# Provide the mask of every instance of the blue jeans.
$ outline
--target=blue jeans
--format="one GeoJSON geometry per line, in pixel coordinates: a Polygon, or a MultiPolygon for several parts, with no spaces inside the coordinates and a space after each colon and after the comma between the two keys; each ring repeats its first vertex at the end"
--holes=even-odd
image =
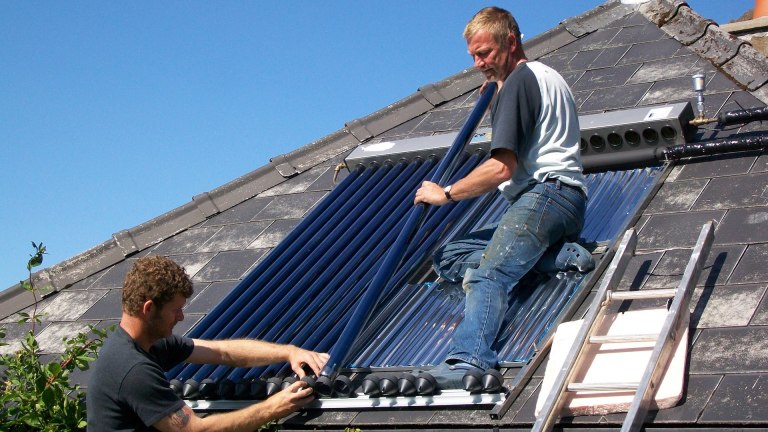
{"type": "Polygon", "coordinates": [[[464,318],[454,332],[451,349],[446,360],[461,360],[485,369],[497,366],[498,360],[493,345],[502,326],[508,303],[519,280],[538,264],[549,269],[548,260],[553,260],[566,241],[576,241],[583,226],[587,198],[580,189],[563,184],[558,181],[549,181],[532,185],[514,201],[497,224],[484,227],[446,245],[435,253],[435,268],[439,276],[456,283],[463,278],[463,286],[466,293],[464,318]]]}

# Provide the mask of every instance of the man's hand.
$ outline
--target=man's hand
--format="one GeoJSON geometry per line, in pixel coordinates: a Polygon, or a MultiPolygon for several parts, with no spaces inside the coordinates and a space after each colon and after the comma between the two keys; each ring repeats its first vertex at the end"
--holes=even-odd
{"type": "Polygon", "coordinates": [[[448,200],[442,187],[434,182],[424,181],[421,186],[416,192],[414,200],[414,204],[424,203],[439,206],[448,203],[448,200]]]}
{"type": "Polygon", "coordinates": [[[292,369],[300,378],[304,377],[306,373],[302,366],[308,366],[313,370],[316,375],[319,375],[323,367],[330,357],[327,353],[319,353],[307,350],[294,346],[288,346],[288,361],[290,364],[292,369]]]}
{"type": "Polygon", "coordinates": [[[307,385],[304,381],[298,380],[286,388],[268,398],[264,403],[268,404],[271,408],[267,410],[272,414],[272,418],[279,419],[303,407],[311,402],[316,398],[312,395],[313,389],[307,385]]]}
{"type": "MultiPolygon", "coordinates": [[[[483,94],[488,86],[491,82],[495,82],[497,85],[496,92],[500,91],[501,87],[503,86],[504,82],[503,80],[492,81],[486,80],[481,86],[479,92],[480,90],[480,94],[483,94]]],[[[490,106],[489,104],[489,108],[490,110],[490,106]]]]}
{"type": "Polygon", "coordinates": [[[233,431],[252,431],[269,422],[286,416],[312,402],[314,398],[312,394],[313,390],[303,381],[297,381],[281,391],[273,395],[266,400],[235,411],[212,415],[202,418],[197,416],[190,407],[185,404],[178,410],[154,423],[153,427],[163,432],[233,431]]]}

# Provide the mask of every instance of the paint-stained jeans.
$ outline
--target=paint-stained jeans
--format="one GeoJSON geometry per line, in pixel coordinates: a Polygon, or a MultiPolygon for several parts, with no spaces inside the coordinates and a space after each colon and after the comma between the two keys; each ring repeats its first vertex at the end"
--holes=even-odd
{"type": "Polygon", "coordinates": [[[435,268],[440,276],[454,282],[463,279],[463,285],[466,295],[464,318],[454,332],[451,350],[447,358],[465,361],[483,368],[496,367],[498,362],[497,355],[492,347],[501,328],[509,299],[520,279],[541,261],[553,260],[566,241],[575,241],[583,227],[586,199],[581,190],[558,182],[550,181],[533,185],[514,202],[502,217],[497,225],[485,227],[446,245],[435,254],[435,268]]]}

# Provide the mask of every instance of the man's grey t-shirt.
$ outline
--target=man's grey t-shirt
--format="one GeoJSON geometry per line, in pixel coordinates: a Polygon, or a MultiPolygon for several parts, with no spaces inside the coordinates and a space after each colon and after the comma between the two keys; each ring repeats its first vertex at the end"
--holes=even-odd
{"type": "Polygon", "coordinates": [[[533,182],[541,183],[549,179],[558,179],[567,184],[586,190],[579,150],[580,132],[576,108],[571,91],[561,76],[553,69],[539,62],[531,61],[519,65],[506,79],[492,106],[492,136],[491,149],[507,149],[516,152],[518,165],[511,179],[498,187],[509,200],[513,200],[533,182]]]}
{"type": "Polygon", "coordinates": [[[148,352],[144,351],[119,325],[116,330],[106,340],[93,369],[86,395],[88,431],[134,431],[155,430],[151,425],[181,408],[185,404],[170,388],[164,373],[183,361],[192,353],[194,346],[192,339],[174,336],[157,341],[148,352]]]}

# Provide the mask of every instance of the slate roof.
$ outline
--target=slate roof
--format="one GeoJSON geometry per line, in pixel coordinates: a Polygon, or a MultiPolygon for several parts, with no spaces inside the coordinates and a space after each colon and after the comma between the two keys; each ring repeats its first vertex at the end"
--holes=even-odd
{"type": "MultiPolygon", "coordinates": [[[[423,86],[414,94],[291,153],[273,158],[269,164],[212,191],[198,195],[189,203],[134,228],[114,234],[110,240],[35,275],[39,283],[52,287],[36,307],[47,315],[37,330],[43,349],[52,354],[62,350],[61,337],[84,329],[89,324],[108,327],[120,318],[120,288],[124,274],[136,258],[149,254],[166,254],[184,266],[195,284],[195,294],[185,309],[186,319],[175,331],[185,333],[239,282],[333,187],[334,170],[348,152],[361,143],[400,139],[458,130],[475,101],[483,76],[469,69],[436,83],[423,86]]],[[[718,223],[714,244],[692,303],[692,331],[686,397],[678,407],[649,414],[654,427],[729,428],[747,426],[768,427],[768,266],[768,154],[763,150],[686,159],[671,168],[662,186],[637,218],[638,248],[625,277],[625,285],[637,289],[675,287],[702,223],[713,219],[718,223]]],[[[652,0],[636,7],[612,1],[571,19],[525,43],[529,59],[538,59],[561,72],[574,91],[581,115],[677,101],[695,102],[690,76],[702,70],[707,76],[706,114],[768,104],[768,60],[747,43],[725,32],[680,1],[652,0]]],[[[368,431],[391,428],[450,429],[530,429],[543,371],[542,364],[502,420],[490,420],[487,408],[308,411],[283,424],[285,429],[342,429],[350,425],[368,431]]],[[[30,295],[16,286],[0,293],[0,316],[8,331],[7,341],[15,341],[24,331],[10,315],[33,304],[30,295]]],[[[765,130],[764,124],[757,122],[740,127],[701,127],[694,140],[706,140],[765,130]]],[[[563,427],[615,427],[622,415],[565,418],[563,427]]]]}

